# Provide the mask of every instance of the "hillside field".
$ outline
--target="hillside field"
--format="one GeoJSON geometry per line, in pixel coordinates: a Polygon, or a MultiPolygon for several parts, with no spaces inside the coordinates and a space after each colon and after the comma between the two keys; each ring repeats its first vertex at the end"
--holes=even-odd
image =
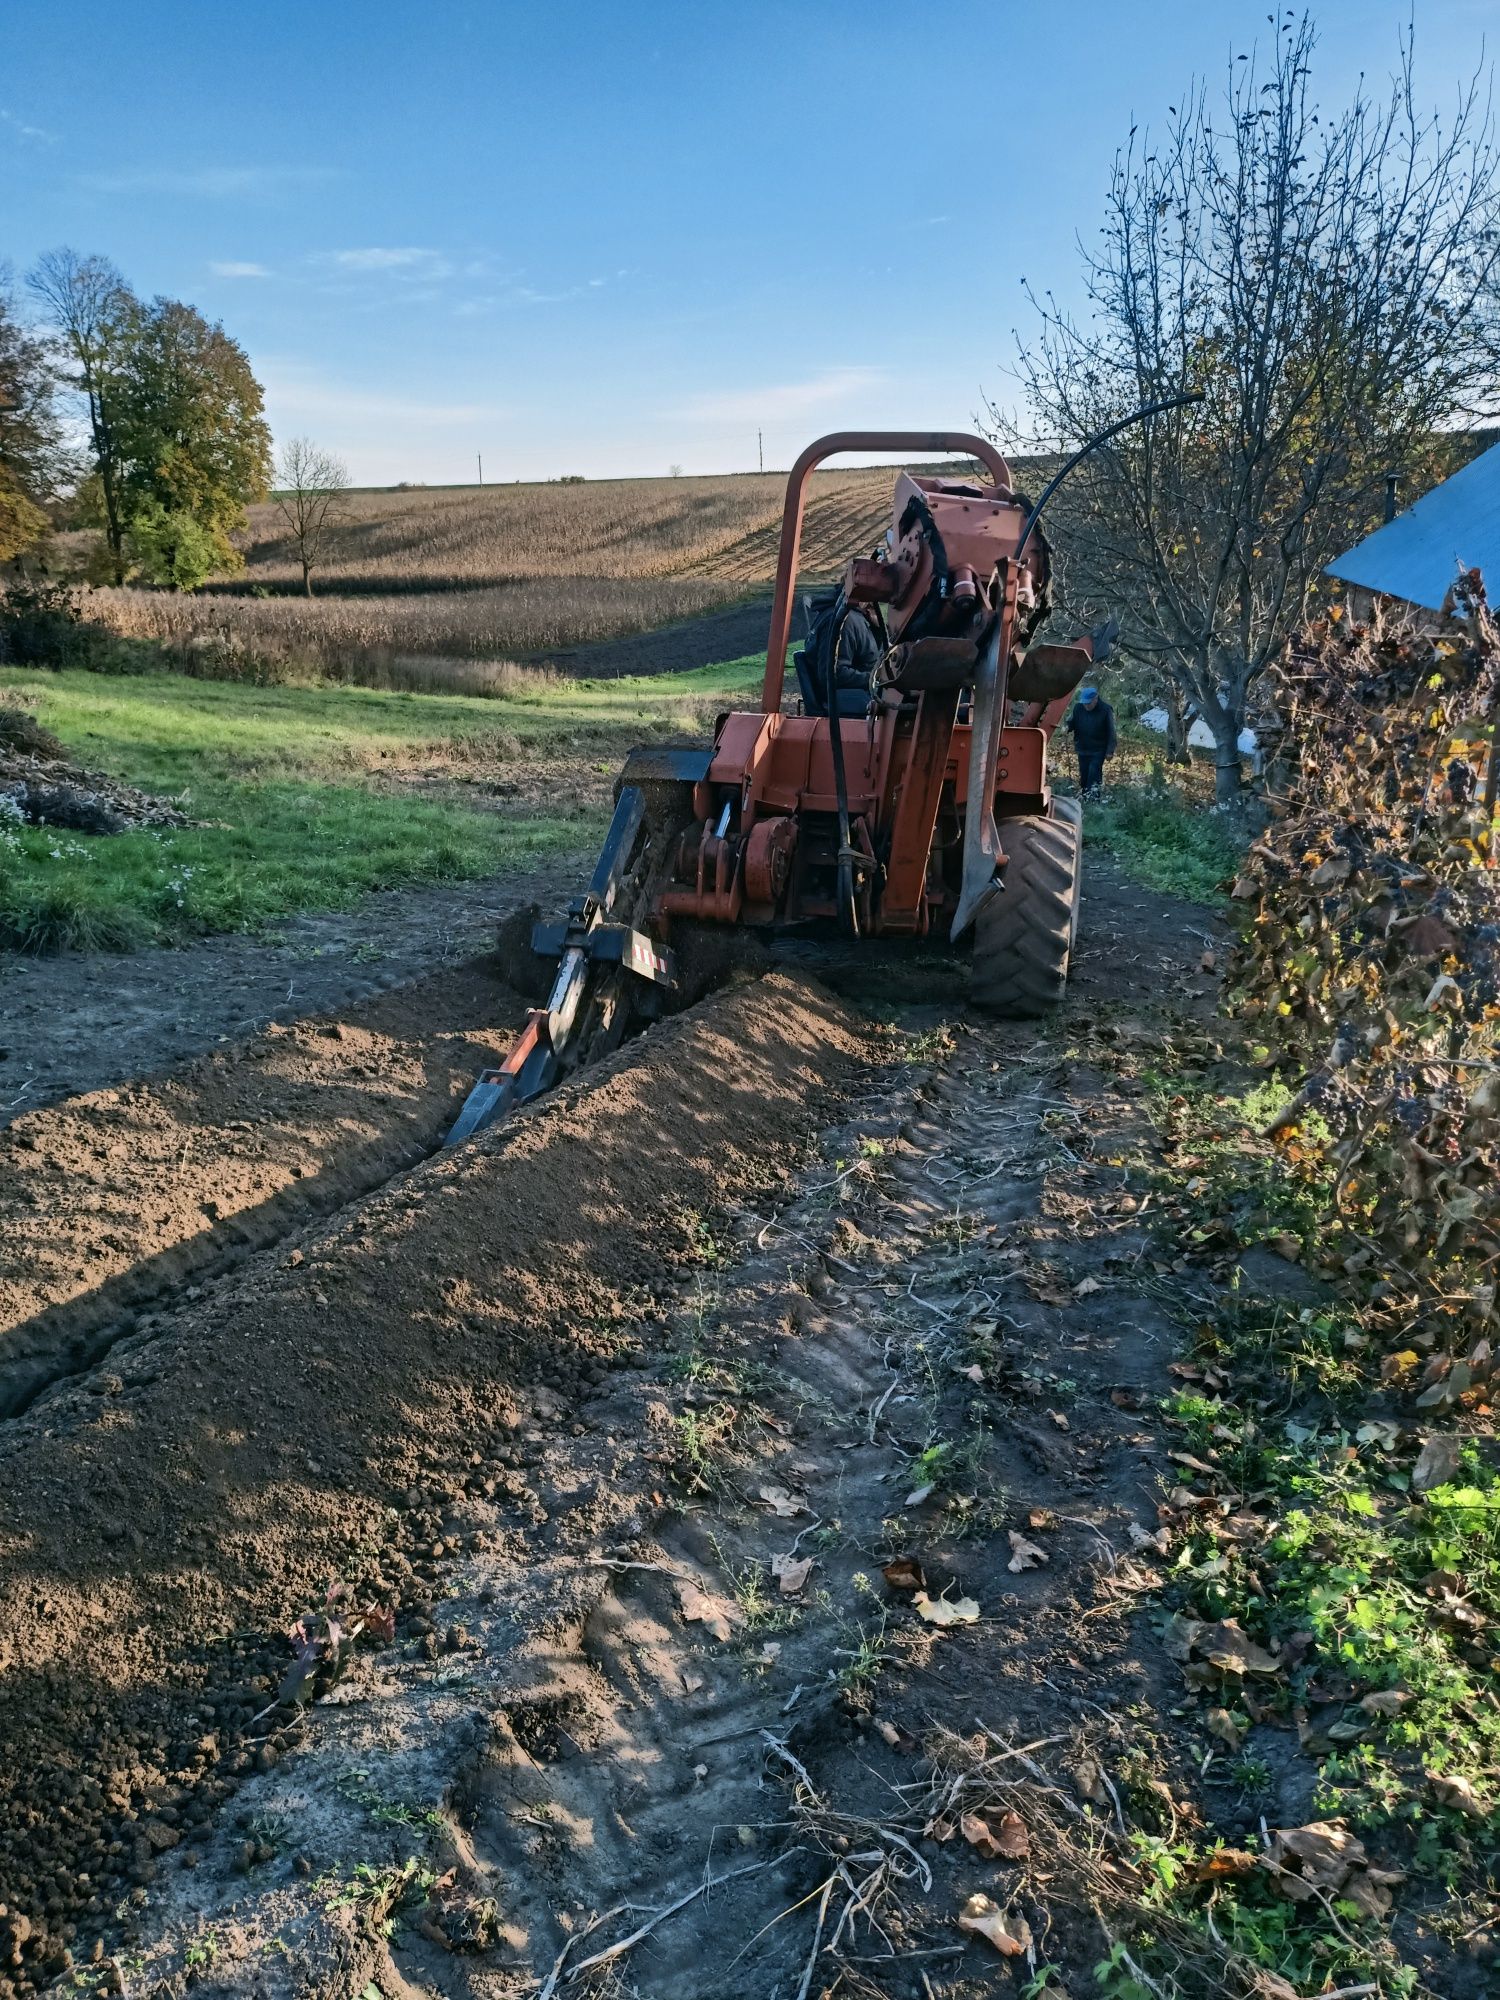
{"type": "MultiPolygon", "coordinates": [[[[765,595],[774,573],[784,487],[782,474],[351,491],[308,600],[294,552],[274,500],[252,508],[244,541],[245,569],[190,596],[131,588],[90,591],[89,614],[123,638],[167,646],[193,671],[238,678],[331,674],[373,685],[434,685],[434,668],[426,665],[414,684],[403,661],[451,662],[436,684],[485,692],[473,664],[503,660],[545,661],[570,649],[646,632],[765,595]]],[[[815,474],[804,532],[802,577],[825,581],[852,554],[871,548],[886,525],[893,474],[888,466],[815,474]]]]}

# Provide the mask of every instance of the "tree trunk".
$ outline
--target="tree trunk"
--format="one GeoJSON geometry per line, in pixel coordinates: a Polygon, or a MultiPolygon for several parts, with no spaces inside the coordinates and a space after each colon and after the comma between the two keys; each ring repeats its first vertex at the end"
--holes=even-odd
{"type": "Polygon", "coordinates": [[[1244,787],[1238,741],[1244,702],[1243,688],[1232,680],[1227,687],[1218,678],[1211,657],[1197,662],[1198,698],[1201,717],[1213,733],[1215,748],[1215,786],[1217,803],[1226,804],[1238,800],[1244,787]]]}
{"type": "Polygon", "coordinates": [[[1221,804],[1233,803],[1240,798],[1243,788],[1243,776],[1237,741],[1232,739],[1228,745],[1216,740],[1215,785],[1216,801],[1221,804]]]}
{"type": "Polygon", "coordinates": [[[1192,719],[1197,719],[1195,710],[1191,719],[1184,712],[1184,704],[1180,693],[1174,688],[1167,688],[1163,697],[1168,719],[1166,735],[1166,762],[1178,766],[1188,766],[1192,763],[1188,738],[1192,719]]]}
{"type": "Polygon", "coordinates": [[[305,596],[311,600],[313,594],[311,583],[311,565],[304,556],[301,560],[305,596]]]}

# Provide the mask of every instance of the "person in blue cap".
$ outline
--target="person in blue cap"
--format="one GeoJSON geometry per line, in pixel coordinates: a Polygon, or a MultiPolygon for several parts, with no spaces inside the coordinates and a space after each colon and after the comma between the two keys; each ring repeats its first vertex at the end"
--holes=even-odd
{"type": "Polygon", "coordinates": [[[1114,712],[1110,704],[1102,699],[1096,686],[1083,686],[1067,723],[1073,737],[1078,761],[1080,791],[1085,798],[1100,796],[1106,761],[1117,749],[1117,733],[1114,712]]]}

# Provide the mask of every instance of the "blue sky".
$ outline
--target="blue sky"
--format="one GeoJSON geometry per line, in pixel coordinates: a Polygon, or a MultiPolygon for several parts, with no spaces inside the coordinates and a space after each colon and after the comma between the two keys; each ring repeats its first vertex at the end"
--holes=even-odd
{"type": "MultiPolygon", "coordinates": [[[[0,69],[0,256],[19,268],[58,243],[109,255],[142,294],[175,294],[223,321],[251,353],[278,439],[304,433],[343,454],[357,482],[469,480],[482,450],[486,479],[753,468],[759,427],[769,468],[830,427],[965,425],[989,394],[1007,398],[1024,277],[1067,296],[1075,283],[1077,237],[1097,229],[1110,158],[1135,118],[1157,120],[1196,73],[1218,83],[1233,51],[1273,32],[1263,6],[1211,0],[1061,0],[874,9],[844,0],[514,4],[445,0],[207,6],[196,0],[3,0],[5,57],[0,69]]],[[[1342,100],[1362,68],[1384,78],[1411,0],[1335,0],[1321,9],[1320,98],[1342,100]]],[[[1493,0],[1414,0],[1423,94],[1445,108],[1477,59],[1493,0]]]]}

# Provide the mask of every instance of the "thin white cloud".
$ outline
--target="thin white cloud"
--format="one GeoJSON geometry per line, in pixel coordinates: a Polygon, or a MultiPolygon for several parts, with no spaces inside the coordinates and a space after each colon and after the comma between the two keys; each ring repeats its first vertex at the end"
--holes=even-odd
{"type": "Polygon", "coordinates": [[[267,279],[273,275],[269,268],[257,262],[234,260],[216,260],[210,262],[209,269],[214,276],[227,279],[267,279]]]}
{"type": "Polygon", "coordinates": [[[320,184],[336,177],[333,169],[265,165],[174,170],[130,170],[79,175],[79,185],[92,192],[109,195],[154,195],[194,197],[210,199],[261,198],[320,184]]]}
{"type": "Polygon", "coordinates": [[[324,261],[343,271],[359,273],[383,273],[392,272],[412,274],[428,279],[448,276],[452,270],[449,261],[440,253],[428,248],[371,246],[327,252],[324,261]]]}
{"type": "Polygon", "coordinates": [[[27,122],[8,109],[0,108],[0,125],[4,125],[19,140],[32,143],[55,144],[58,140],[57,134],[44,128],[27,122]]]}
{"type": "Polygon", "coordinates": [[[852,365],[828,369],[801,381],[696,395],[670,414],[692,424],[713,425],[773,424],[800,418],[821,410],[835,408],[874,394],[890,384],[889,371],[872,366],[852,365]]]}

